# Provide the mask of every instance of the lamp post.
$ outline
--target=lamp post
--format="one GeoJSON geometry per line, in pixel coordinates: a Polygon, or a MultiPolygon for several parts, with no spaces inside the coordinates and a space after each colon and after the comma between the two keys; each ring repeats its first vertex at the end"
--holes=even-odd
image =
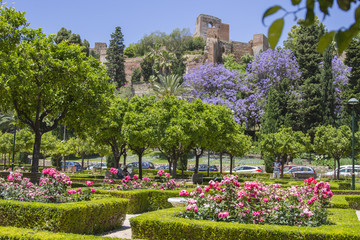
{"type": "Polygon", "coordinates": [[[14,132],[13,147],[12,165],[11,168],[13,172],[14,169],[14,162],[15,152],[16,136],[16,116],[14,116],[15,123],[14,126],[14,132]]]}
{"type": "Polygon", "coordinates": [[[355,98],[351,98],[348,102],[348,104],[352,105],[352,190],[355,190],[355,166],[354,149],[354,116],[354,106],[358,104],[360,102],[355,98]]]}

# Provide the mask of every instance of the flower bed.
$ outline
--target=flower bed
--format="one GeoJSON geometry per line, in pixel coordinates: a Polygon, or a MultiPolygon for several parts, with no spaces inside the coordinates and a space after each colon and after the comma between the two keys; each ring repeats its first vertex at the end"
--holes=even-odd
{"type": "MultiPolygon", "coordinates": [[[[223,221],[245,223],[268,224],[275,224],[295,226],[318,226],[327,222],[327,213],[326,209],[333,194],[330,190],[330,184],[325,182],[318,182],[312,178],[305,180],[305,187],[293,186],[290,188],[283,188],[278,184],[266,185],[257,181],[251,182],[246,182],[242,185],[238,180],[237,176],[229,175],[231,176],[224,176],[222,182],[216,182],[212,181],[204,189],[200,186],[195,189],[190,195],[186,209],[183,215],[186,218],[204,220],[223,221]]],[[[180,196],[186,196],[190,194],[185,190],[184,190],[180,192],[180,196]]]]}
{"type": "Polygon", "coordinates": [[[105,198],[101,199],[94,199],[89,201],[75,202],[57,204],[51,203],[29,202],[9,200],[0,200],[0,225],[5,226],[9,226],[30,228],[34,228],[38,230],[46,230],[56,232],[62,232],[82,234],[95,234],[116,229],[121,227],[125,219],[128,203],[128,199],[110,198],[105,198]]]}
{"type": "Polygon", "coordinates": [[[159,239],[178,240],[182,239],[193,240],[244,240],[259,239],[263,240],[286,239],[333,240],[339,240],[360,239],[360,225],[355,210],[349,209],[329,209],[330,213],[329,220],[333,225],[323,225],[319,227],[299,227],[295,226],[246,224],[227,222],[218,222],[203,220],[194,220],[178,217],[185,208],[170,208],[153,212],[145,213],[139,216],[130,219],[133,238],[150,239],[154,240],[159,239]]]}
{"type": "MultiPolygon", "coordinates": [[[[77,190],[71,189],[71,179],[63,173],[58,172],[52,168],[47,169],[43,169],[39,184],[33,184],[30,179],[22,176],[23,175],[21,171],[14,172],[10,172],[6,179],[0,178],[0,199],[17,200],[31,202],[44,202],[59,203],[79,201],[86,200],[90,200],[91,194],[95,192],[93,188],[88,191],[83,191],[80,187],[77,190]]],[[[88,186],[88,187],[92,187],[92,181],[88,186]]]]}

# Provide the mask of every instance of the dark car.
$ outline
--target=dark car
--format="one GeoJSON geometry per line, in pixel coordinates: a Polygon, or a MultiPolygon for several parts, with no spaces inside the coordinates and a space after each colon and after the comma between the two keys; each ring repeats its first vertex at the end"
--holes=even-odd
{"type": "MultiPolygon", "coordinates": [[[[65,165],[67,168],[70,167],[75,167],[76,169],[76,171],[80,171],[82,170],[81,165],[77,162],[66,161],[66,165],[65,165]]],[[[61,168],[64,168],[64,163],[62,161],[61,168]]]]}
{"type": "MultiPolygon", "coordinates": [[[[149,162],[142,162],[142,169],[155,169],[155,167],[153,163],[149,162]]],[[[139,167],[139,163],[137,162],[133,162],[129,163],[125,166],[129,169],[138,169],[139,167]]]]}
{"type": "MultiPolygon", "coordinates": [[[[208,165],[206,164],[199,164],[198,172],[199,171],[208,171],[208,165]]],[[[218,171],[218,167],[217,169],[216,165],[209,165],[209,171],[218,171]]],[[[186,170],[188,171],[195,171],[195,167],[192,168],[188,169],[186,170]]]]}

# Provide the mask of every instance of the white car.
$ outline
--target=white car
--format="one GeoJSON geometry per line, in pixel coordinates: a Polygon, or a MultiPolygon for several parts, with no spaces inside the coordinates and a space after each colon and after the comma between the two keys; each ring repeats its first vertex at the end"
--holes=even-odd
{"type": "MultiPolygon", "coordinates": [[[[352,171],[352,167],[353,166],[349,165],[342,167],[340,167],[339,175],[342,176],[351,176],[352,171]],[[350,166],[352,166],[351,167],[348,167],[350,166]]],[[[355,173],[356,175],[360,175],[360,167],[359,165],[355,165],[355,173]]],[[[334,175],[334,171],[330,171],[324,174],[326,176],[332,176],[334,175]]],[[[337,168],[336,170],[335,169],[337,175],[337,168]]]]}
{"type": "Polygon", "coordinates": [[[94,166],[95,168],[99,168],[106,169],[107,168],[106,163],[98,163],[92,166],[89,166],[88,170],[93,170],[94,166]]]}
{"type": "Polygon", "coordinates": [[[232,172],[237,173],[262,173],[263,171],[260,167],[254,166],[241,166],[234,168],[232,171],[232,172]]]}

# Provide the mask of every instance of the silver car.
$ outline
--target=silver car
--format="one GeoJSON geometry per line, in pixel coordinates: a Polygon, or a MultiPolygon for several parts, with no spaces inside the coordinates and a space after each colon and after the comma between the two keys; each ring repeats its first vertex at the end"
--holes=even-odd
{"type": "Polygon", "coordinates": [[[282,173],[286,174],[301,173],[314,173],[314,174],[316,173],[314,169],[310,167],[306,166],[296,166],[298,167],[293,167],[287,171],[282,173]]]}
{"type": "Polygon", "coordinates": [[[233,172],[238,173],[262,173],[263,171],[260,167],[254,166],[240,166],[235,168],[234,167],[233,172]]]}

